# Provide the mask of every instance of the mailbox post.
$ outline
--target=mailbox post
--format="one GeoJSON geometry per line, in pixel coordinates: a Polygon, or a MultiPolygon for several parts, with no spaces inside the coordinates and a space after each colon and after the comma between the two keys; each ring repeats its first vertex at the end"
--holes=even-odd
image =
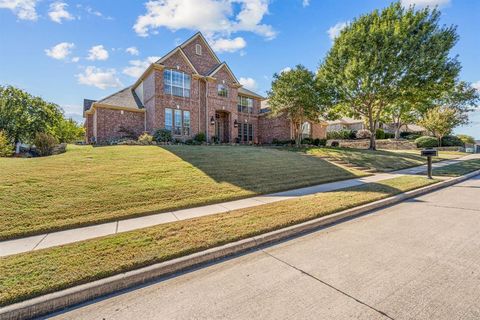
{"type": "Polygon", "coordinates": [[[421,156],[427,157],[428,168],[427,169],[427,174],[429,179],[432,179],[432,157],[434,156],[438,156],[438,151],[434,149],[428,148],[427,149],[423,149],[421,152],[421,156]]]}

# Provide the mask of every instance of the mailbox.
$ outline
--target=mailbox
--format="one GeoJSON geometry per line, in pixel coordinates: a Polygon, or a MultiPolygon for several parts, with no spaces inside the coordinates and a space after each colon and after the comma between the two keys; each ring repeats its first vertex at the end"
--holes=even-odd
{"type": "Polygon", "coordinates": [[[427,157],[438,156],[438,151],[434,149],[424,149],[422,150],[421,151],[421,156],[427,157]]]}

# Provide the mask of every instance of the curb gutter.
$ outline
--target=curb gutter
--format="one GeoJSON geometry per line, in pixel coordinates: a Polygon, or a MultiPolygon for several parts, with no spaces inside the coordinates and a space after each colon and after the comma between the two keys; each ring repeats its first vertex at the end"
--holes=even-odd
{"type": "Polygon", "coordinates": [[[446,187],[462,182],[480,174],[480,169],[466,175],[454,178],[384,199],[295,225],[207,250],[135,270],[127,272],[85,284],[66,289],[0,308],[0,320],[29,319],[50,313],[122,290],[147,283],[157,278],[168,275],[223,258],[244,252],[260,246],[316,230],[321,227],[374,210],[384,207],[446,187]]]}

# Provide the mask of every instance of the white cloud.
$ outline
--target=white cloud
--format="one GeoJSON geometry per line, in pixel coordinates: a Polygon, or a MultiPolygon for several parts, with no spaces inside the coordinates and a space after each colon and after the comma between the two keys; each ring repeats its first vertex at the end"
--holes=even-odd
{"type": "Polygon", "coordinates": [[[103,45],[96,45],[98,46],[93,46],[89,51],[89,56],[88,54],[87,60],[93,60],[91,61],[98,60],[107,60],[109,56],[109,54],[107,50],[105,49],[103,45]]]}
{"type": "Polygon", "coordinates": [[[281,71],[280,69],[280,74],[291,71],[293,69],[290,67],[287,67],[283,68],[281,71]]]}
{"type": "Polygon", "coordinates": [[[45,49],[45,51],[46,55],[54,59],[61,60],[62,60],[68,57],[71,53],[71,51],[74,47],[74,43],[63,42],[56,45],[49,49],[45,49]]]}
{"type": "Polygon", "coordinates": [[[441,6],[446,5],[450,3],[450,0],[401,0],[402,5],[406,7],[413,5],[423,8],[424,7],[430,7],[441,6]]]}
{"type": "Polygon", "coordinates": [[[0,9],[8,9],[12,11],[16,15],[18,19],[23,20],[27,20],[36,21],[38,17],[36,10],[36,4],[38,0],[0,0],[0,9]]]}
{"type": "Polygon", "coordinates": [[[138,17],[136,22],[133,28],[138,35],[144,37],[156,32],[159,28],[164,27],[173,31],[181,29],[199,30],[208,36],[207,37],[216,39],[228,37],[234,32],[247,31],[258,34],[268,39],[272,39],[277,35],[272,26],[266,24],[262,24],[263,17],[268,14],[268,8],[271,0],[152,0],[145,3],[146,13],[138,17]]]}
{"type": "Polygon", "coordinates": [[[474,88],[478,91],[480,92],[480,81],[478,81],[472,84],[473,89],[474,88]]]}
{"type": "Polygon", "coordinates": [[[303,0],[302,5],[304,7],[306,7],[310,5],[310,0],[303,0]]]}
{"type": "Polygon", "coordinates": [[[128,47],[125,51],[131,55],[136,56],[140,55],[139,54],[139,50],[135,47],[128,47]]]}
{"type": "Polygon", "coordinates": [[[245,87],[245,88],[253,91],[257,89],[257,85],[256,81],[252,78],[248,78],[240,77],[239,80],[240,84],[245,87]]]}
{"type": "Polygon", "coordinates": [[[327,33],[330,39],[333,40],[337,37],[340,33],[348,24],[348,22],[338,22],[338,23],[328,29],[327,33]]]}
{"type": "Polygon", "coordinates": [[[115,88],[123,86],[118,77],[115,69],[105,69],[97,68],[93,66],[89,66],[85,68],[84,72],[76,75],[79,84],[96,87],[100,89],[115,88]]]}
{"type": "Polygon", "coordinates": [[[224,52],[234,52],[242,49],[246,47],[246,41],[241,37],[237,37],[233,39],[220,38],[222,39],[209,40],[210,43],[214,51],[221,53],[224,52]]]}
{"type": "Polygon", "coordinates": [[[53,21],[61,24],[63,19],[64,20],[71,20],[75,19],[66,9],[69,5],[64,2],[53,2],[55,3],[51,3],[49,9],[50,7],[48,14],[51,20],[53,21]]]}
{"type": "Polygon", "coordinates": [[[130,66],[127,67],[123,69],[122,73],[123,73],[134,78],[139,78],[148,67],[153,63],[160,59],[162,57],[151,56],[142,61],[143,60],[133,60],[129,61],[130,66]]]}
{"type": "Polygon", "coordinates": [[[74,57],[70,60],[75,63],[79,62],[80,58],[81,57],[74,57]]]}

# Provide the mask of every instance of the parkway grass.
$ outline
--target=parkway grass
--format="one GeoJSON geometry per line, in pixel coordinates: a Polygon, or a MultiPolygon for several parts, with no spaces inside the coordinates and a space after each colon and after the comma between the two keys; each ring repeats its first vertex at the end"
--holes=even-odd
{"type": "Polygon", "coordinates": [[[111,146],[107,147],[69,146],[66,153],[50,157],[26,159],[10,158],[0,158],[0,240],[101,223],[121,219],[244,198],[251,196],[297,188],[366,175],[359,171],[343,169],[319,158],[297,153],[257,147],[223,146],[189,146],[176,145],[167,147],[147,146],[111,146]]]}
{"type": "Polygon", "coordinates": [[[480,159],[470,159],[472,160],[467,160],[457,163],[438,168],[433,169],[433,175],[438,176],[448,176],[455,177],[467,174],[476,170],[480,170],[480,159]]]}
{"type": "MultiPolygon", "coordinates": [[[[306,151],[307,153],[318,156],[329,157],[338,160],[342,160],[352,164],[373,169],[380,172],[386,172],[394,170],[398,170],[426,164],[426,158],[420,156],[420,150],[379,150],[375,151],[358,149],[340,148],[312,148],[306,151]]],[[[445,160],[458,158],[465,154],[460,152],[440,151],[439,153],[439,157],[434,157],[434,162],[445,160]]]]}
{"type": "Polygon", "coordinates": [[[6,305],[95,280],[193,253],[310,220],[381,199],[437,182],[416,176],[403,176],[383,181],[299,198],[219,214],[165,224],[125,233],[47,249],[0,258],[0,306],[6,305]]]}

